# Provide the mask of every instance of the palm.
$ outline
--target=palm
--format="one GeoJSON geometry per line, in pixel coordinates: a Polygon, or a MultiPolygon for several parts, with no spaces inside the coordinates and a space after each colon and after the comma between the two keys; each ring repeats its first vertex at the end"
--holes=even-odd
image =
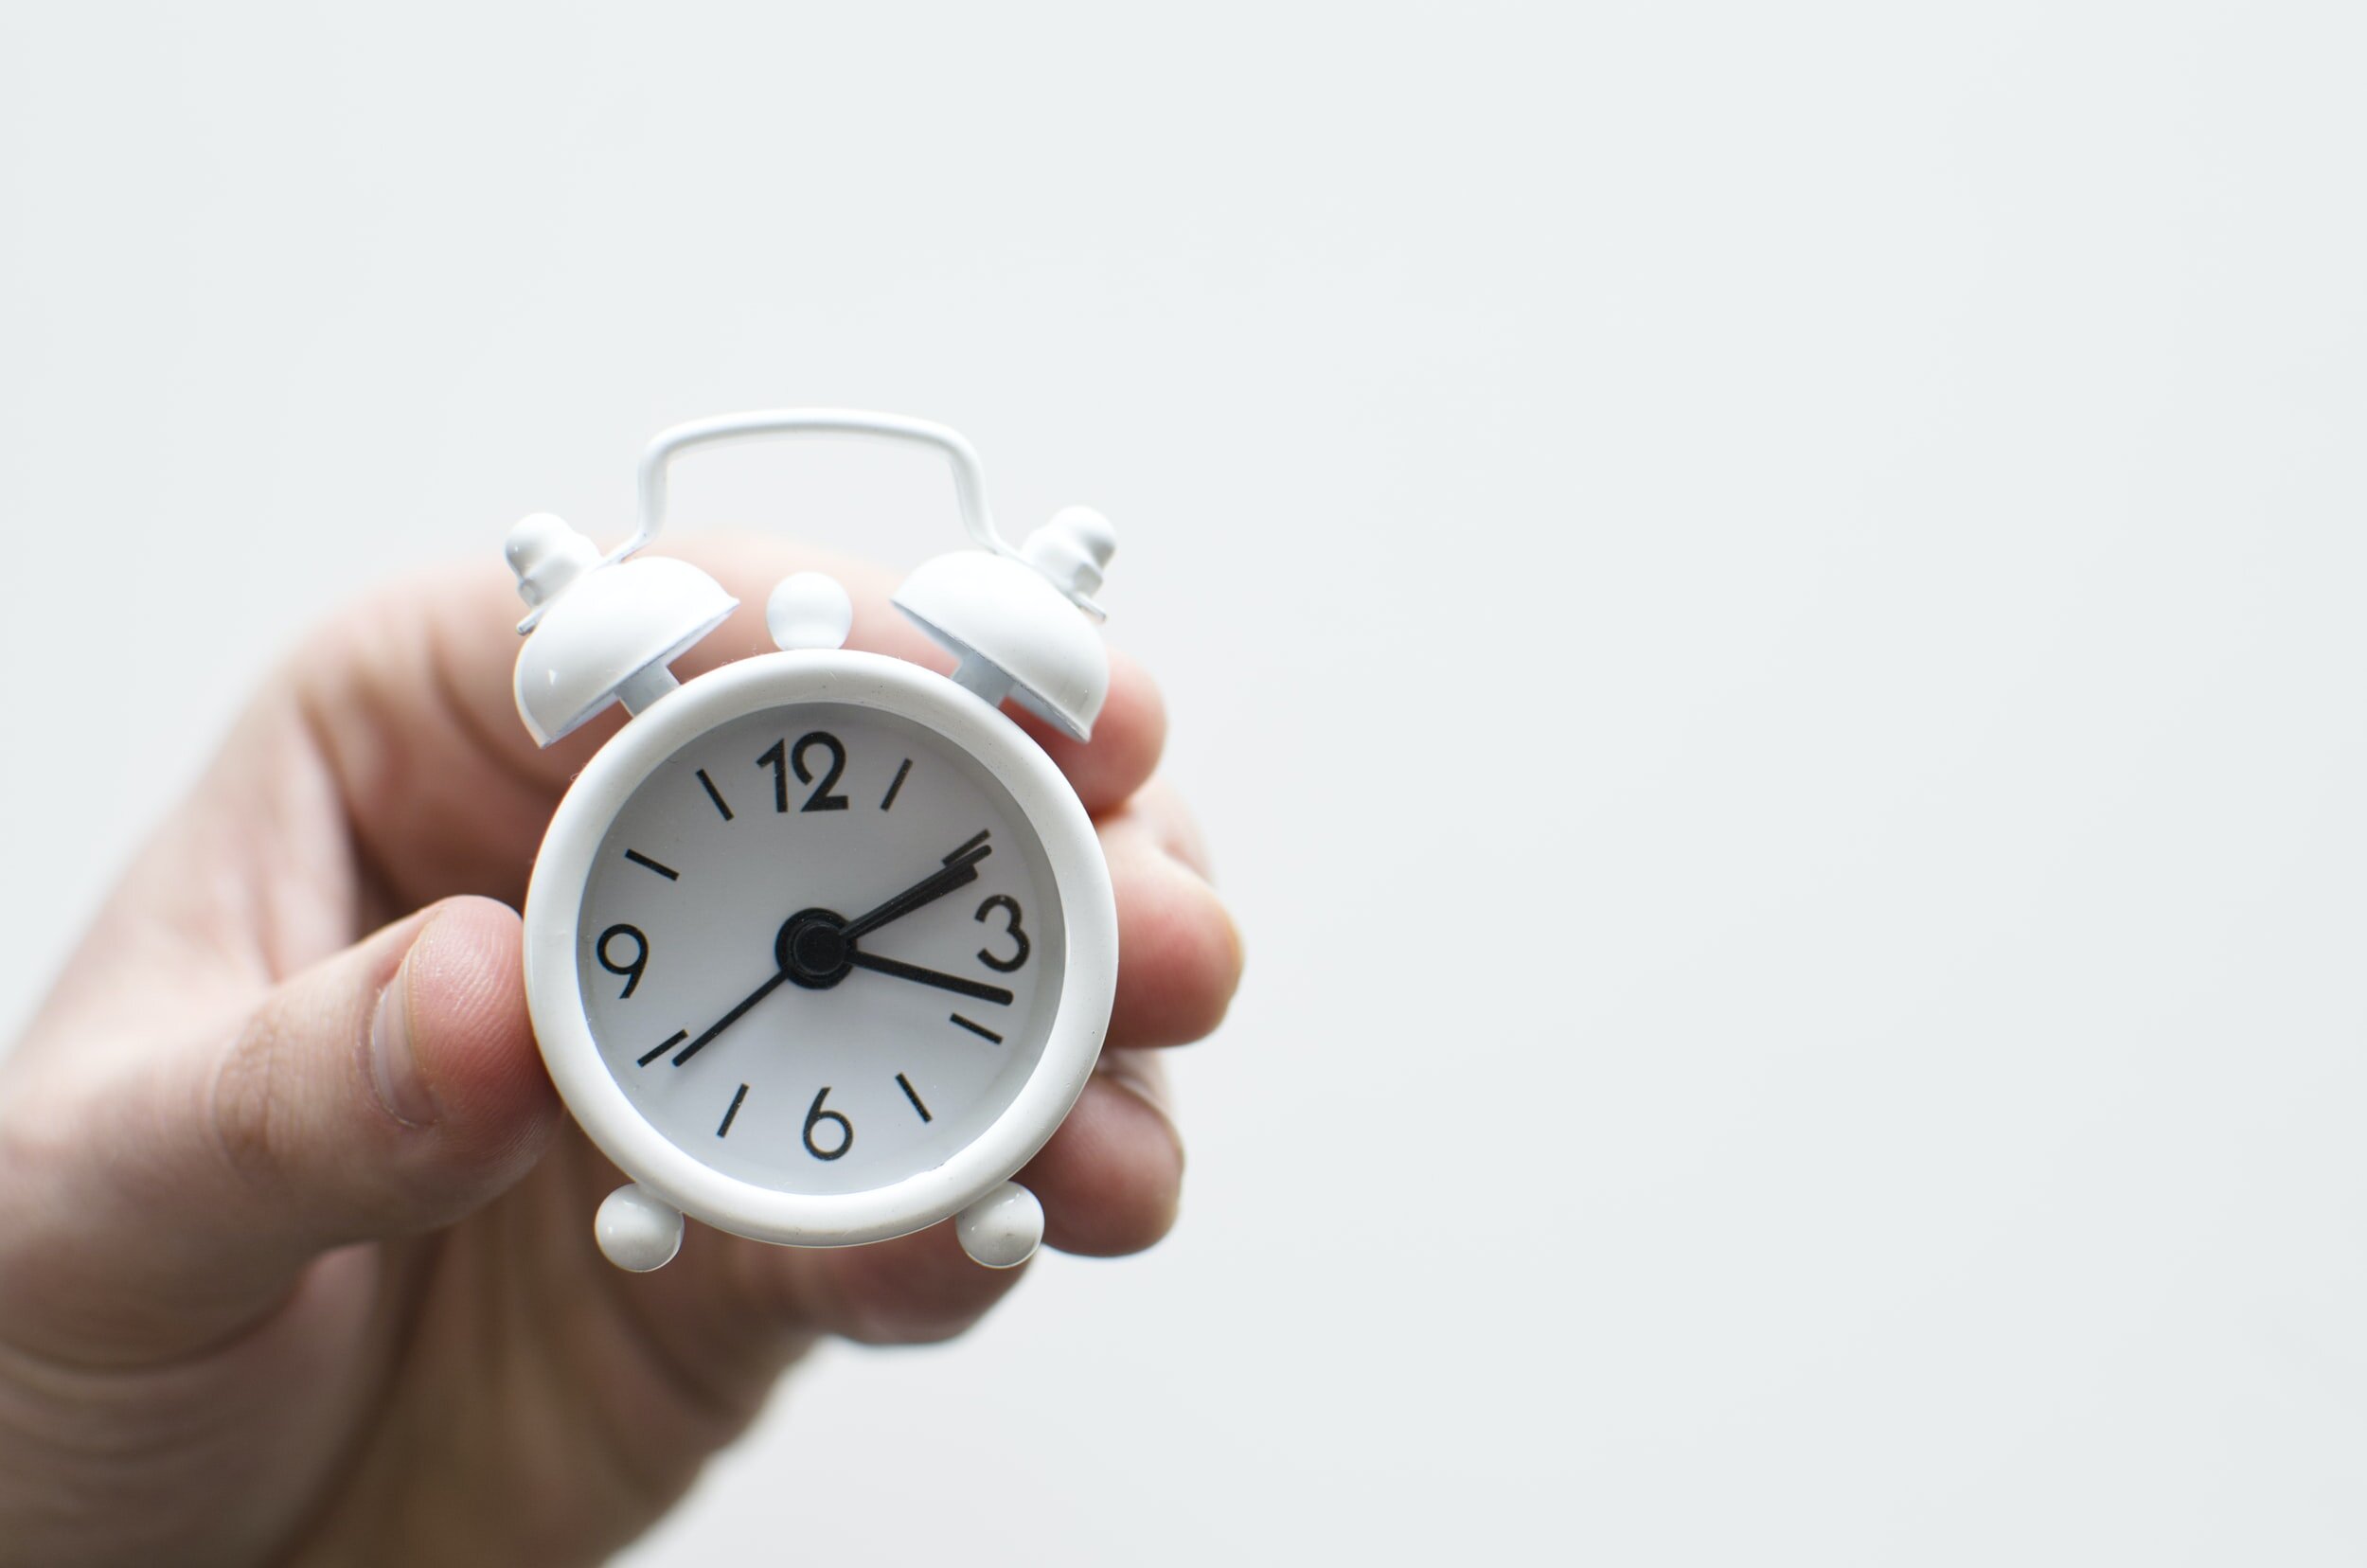
{"type": "MultiPolygon", "coordinates": [[[[470,1181],[383,1201],[407,1215],[351,1226],[387,1238],[296,1257],[297,1273],[215,1268],[150,1288],[171,1260],[142,1257],[110,1270],[31,1222],[0,1224],[0,1349],[100,1369],[110,1397],[171,1421],[206,1413],[204,1452],[158,1454],[159,1488],[182,1488],[208,1532],[191,1536],[166,1508],[152,1523],[185,1561],[235,1560],[297,1546],[329,1560],[593,1561],[655,1518],[756,1411],[778,1372],[820,1333],[899,1343],[957,1333],[1013,1282],[968,1262],[944,1226],[876,1247],[827,1253],[767,1248],[693,1226],[676,1263],[650,1276],[613,1270],[592,1244],[590,1216],[621,1177],[560,1114],[527,1042],[517,981],[515,916],[489,903],[445,904],[412,952],[452,955],[432,1045],[459,1146],[440,1158],[470,1181]],[[93,1298],[137,1304],[102,1329],[82,1310],[93,1298]],[[234,1513],[203,1506],[225,1484],[242,1500],[234,1513]]],[[[400,595],[355,617],[250,717],[198,797],[132,875],[13,1060],[15,1113],[72,1120],[161,1053],[204,1047],[363,943],[410,940],[368,934],[436,900],[473,894],[517,905],[543,821],[606,727],[538,755],[507,715],[506,596],[489,571],[462,589],[400,595]],[[116,953],[143,953],[135,984],[116,953]]],[[[1175,858],[1192,854],[1188,828],[1157,793],[1138,794],[1160,743],[1156,697],[1123,669],[1095,748],[1047,742],[1100,822],[1119,893],[1124,962],[1112,1045],[1161,1045],[1204,1033],[1221,1011],[1239,956],[1220,910],[1175,858]]],[[[1120,1048],[1024,1179],[1045,1199],[1050,1245],[1101,1254],[1147,1246],[1170,1221],[1180,1157],[1136,1050],[1120,1048]]],[[[231,1165],[252,1152],[268,1223],[278,1175],[289,1076],[329,1070],[250,1024],[264,1048],[234,1050],[205,1086],[231,1165]]],[[[743,550],[706,562],[746,602],[790,563],[743,550]]],[[[917,654],[859,579],[857,643],[917,654]]],[[[706,643],[708,661],[753,651],[756,629],[735,624],[706,643]]],[[[367,1183],[347,1207],[382,1203],[367,1183]]],[[[331,1157],[338,1181],[363,1157],[331,1157]]]]}
{"type": "Polygon", "coordinates": [[[288,1428],[338,1434],[288,1516],[321,1518],[314,1542],[323,1560],[352,1560],[361,1545],[404,1540],[398,1560],[594,1560],[639,1530],[688,1486],[705,1457],[739,1432],[808,1337],[792,1312],[751,1310],[746,1294],[762,1271],[751,1242],[696,1233],[675,1267],[648,1277],[621,1274],[590,1247],[584,1217],[617,1178],[597,1152],[570,1127],[525,1179],[495,1202],[443,1231],[313,1264],[318,1280],[274,1332],[294,1345],[335,1344],[349,1363],[377,1369],[374,1378],[300,1387],[304,1397],[275,1411],[288,1428]],[[422,1494],[440,1500],[425,1516],[413,1506],[422,1494]]]}

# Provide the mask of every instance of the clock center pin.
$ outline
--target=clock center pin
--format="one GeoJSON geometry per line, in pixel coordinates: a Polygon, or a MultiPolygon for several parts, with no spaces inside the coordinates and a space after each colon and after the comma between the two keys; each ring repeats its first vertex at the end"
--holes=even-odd
{"type": "Polygon", "coordinates": [[[799,912],[783,924],[775,940],[775,960],[792,982],[808,989],[828,989],[838,984],[849,971],[848,954],[852,946],[845,935],[845,919],[831,910],[815,908],[799,912]]]}

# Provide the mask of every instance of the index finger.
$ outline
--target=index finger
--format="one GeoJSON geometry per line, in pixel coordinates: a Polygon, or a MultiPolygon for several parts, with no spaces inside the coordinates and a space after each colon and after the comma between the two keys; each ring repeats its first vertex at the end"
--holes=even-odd
{"type": "MultiPolygon", "coordinates": [[[[507,573],[489,552],[485,566],[457,568],[382,593],[309,644],[293,670],[295,695],[344,804],[357,848],[387,894],[404,908],[458,893],[480,893],[519,904],[543,827],[569,781],[625,721],[617,707],[547,749],[537,747],[517,719],[510,676],[520,644],[513,626],[523,611],[507,573]]],[[[741,604],[724,624],[674,663],[683,679],[774,647],[764,623],[764,601],[777,579],[796,570],[826,570],[845,583],[856,609],[847,647],[885,653],[946,672],[953,661],[890,605],[894,579],[878,567],[765,539],[726,537],[691,541],[678,553],[714,576],[741,604]]],[[[1155,687],[1136,665],[1113,652],[1109,695],[1089,745],[1059,735],[1028,714],[1012,712],[1066,775],[1090,813],[1112,811],[1148,779],[1164,743],[1166,716],[1155,687]]]]}

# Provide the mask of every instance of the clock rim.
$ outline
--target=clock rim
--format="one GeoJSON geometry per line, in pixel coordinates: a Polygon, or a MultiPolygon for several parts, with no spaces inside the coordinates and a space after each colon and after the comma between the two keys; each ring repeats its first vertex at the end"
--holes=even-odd
{"type": "Polygon", "coordinates": [[[690,1217],[737,1235],[781,1245],[844,1247],[911,1234],[954,1215],[1007,1180],[1047,1142],[1079,1096],[1099,1056],[1114,994],[1118,937],[1112,885],[1090,818],[1059,767],[1009,717],[944,676],[891,656],[842,650],[777,652],[740,660],[694,678],[635,717],[594,756],[556,809],[531,875],[525,908],[525,974],[530,1017],[545,1067],[578,1125],[618,1168],[690,1217]],[[1066,952],[1052,1022],[1037,1063],[1008,1105],[980,1134],[936,1166],[878,1187],[833,1195],[785,1192],[726,1175],[681,1148],[642,1116],[602,1058],[583,1005],[577,955],[583,895],[596,854],[616,813],[653,772],[699,735],[757,710],[804,703],[833,703],[884,711],[923,725],[970,755],[1007,791],[1043,849],[1061,908],[1066,952]]]}

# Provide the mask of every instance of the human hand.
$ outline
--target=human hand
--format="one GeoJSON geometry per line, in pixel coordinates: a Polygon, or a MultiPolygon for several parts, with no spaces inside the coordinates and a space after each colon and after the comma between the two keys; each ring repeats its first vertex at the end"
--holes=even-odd
{"type": "MultiPolygon", "coordinates": [[[[648,1276],[612,1269],[594,1245],[591,1215],[621,1178],[563,1114],[535,1050],[524,1002],[517,914],[537,844],[561,792],[622,715],[538,753],[510,710],[516,601],[493,562],[380,595],[311,640],[242,717],[212,769],[133,864],[0,1075],[0,1563],[596,1562],[655,1520],[756,1413],[775,1377],[824,1333],[881,1344],[938,1340],[967,1328],[1018,1276],[971,1264],[946,1225],[873,1247],[820,1252],[762,1246],[693,1225],[674,1264],[648,1276]]],[[[1123,953],[1107,1050],[1072,1115],[1019,1178],[1043,1199],[1047,1245],[1078,1254],[1121,1255],[1154,1243],[1173,1221],[1184,1160],[1152,1048],[1194,1040],[1217,1026],[1237,980],[1241,952],[1181,805],[1152,778],[1165,730],[1156,690],[1121,658],[1094,743],[1080,746],[1025,720],[1095,817],[1114,882],[1123,953]]],[[[787,549],[739,541],[690,552],[744,607],[676,667],[685,676],[770,646],[760,616],[767,589],[803,561],[787,549]]],[[[856,597],[852,646],[947,665],[887,604],[886,580],[863,567],[828,561],[856,597]]]]}

